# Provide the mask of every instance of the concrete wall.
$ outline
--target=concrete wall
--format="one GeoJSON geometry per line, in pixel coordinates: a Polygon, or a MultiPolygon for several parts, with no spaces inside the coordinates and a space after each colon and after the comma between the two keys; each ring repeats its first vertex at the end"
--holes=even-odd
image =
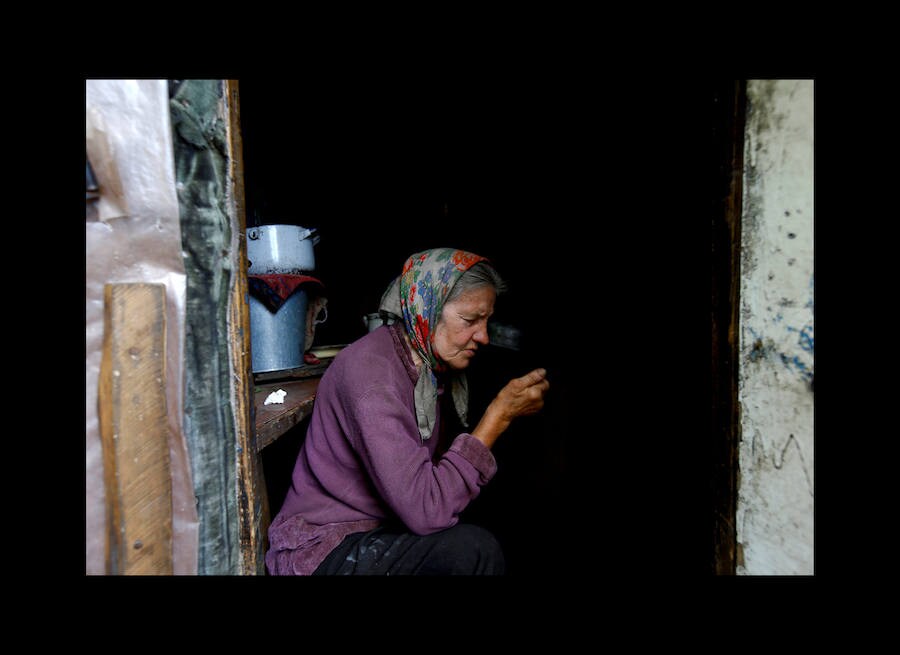
{"type": "Polygon", "coordinates": [[[814,573],[814,203],[814,83],[810,80],[750,80],[747,86],[747,115],[745,139],[741,259],[741,277],[739,402],[741,406],[740,474],[737,513],[738,575],[789,575],[814,573]]]}

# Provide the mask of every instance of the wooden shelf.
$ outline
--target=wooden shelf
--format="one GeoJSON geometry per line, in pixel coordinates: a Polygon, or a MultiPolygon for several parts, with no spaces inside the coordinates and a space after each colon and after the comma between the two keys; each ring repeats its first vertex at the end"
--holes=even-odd
{"type": "Polygon", "coordinates": [[[255,388],[254,399],[256,434],[256,453],[260,452],[311,413],[321,377],[309,377],[297,380],[286,380],[257,384],[255,388]],[[265,405],[265,400],[270,394],[279,389],[286,391],[283,404],[273,404],[265,405]]]}
{"type": "Polygon", "coordinates": [[[254,374],[254,379],[257,385],[274,383],[278,381],[289,380],[296,380],[314,377],[321,377],[327,367],[331,363],[331,359],[323,360],[318,364],[307,364],[298,368],[265,373],[258,373],[254,374]]]}
{"type": "Polygon", "coordinates": [[[347,344],[324,346],[312,351],[319,359],[318,364],[308,364],[292,369],[254,374],[254,397],[256,440],[256,454],[260,452],[311,413],[321,377],[334,358],[347,344]],[[276,403],[265,406],[265,399],[279,388],[287,392],[283,404],[276,403]]]}

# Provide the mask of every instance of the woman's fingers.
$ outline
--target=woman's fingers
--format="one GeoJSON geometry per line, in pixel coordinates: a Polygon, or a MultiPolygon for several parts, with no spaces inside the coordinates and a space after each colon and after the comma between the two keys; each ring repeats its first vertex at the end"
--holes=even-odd
{"type": "Polygon", "coordinates": [[[528,387],[536,385],[542,382],[547,382],[547,387],[549,384],[546,380],[546,369],[539,368],[530,372],[519,378],[513,380],[520,388],[524,389],[528,387]]]}
{"type": "Polygon", "coordinates": [[[512,417],[531,414],[540,410],[544,404],[544,395],[549,388],[549,382],[546,378],[546,369],[538,368],[521,377],[511,380],[507,386],[506,393],[501,392],[500,397],[504,399],[512,417]]]}

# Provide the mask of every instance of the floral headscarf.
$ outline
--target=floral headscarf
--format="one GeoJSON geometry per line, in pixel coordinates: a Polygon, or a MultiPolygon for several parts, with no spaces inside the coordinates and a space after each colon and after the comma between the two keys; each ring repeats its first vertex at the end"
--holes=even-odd
{"type": "MultiPolygon", "coordinates": [[[[437,248],[414,254],[406,262],[399,277],[390,285],[382,298],[380,310],[393,316],[402,323],[413,347],[424,363],[414,391],[418,427],[423,441],[431,436],[436,418],[437,384],[436,374],[448,371],[444,362],[438,359],[433,352],[434,329],[441,315],[445,301],[454,285],[464,272],[480,261],[488,261],[485,257],[461,250],[449,248],[437,248]]],[[[455,406],[463,425],[467,426],[468,391],[464,372],[452,371],[450,385],[455,406]]]]}

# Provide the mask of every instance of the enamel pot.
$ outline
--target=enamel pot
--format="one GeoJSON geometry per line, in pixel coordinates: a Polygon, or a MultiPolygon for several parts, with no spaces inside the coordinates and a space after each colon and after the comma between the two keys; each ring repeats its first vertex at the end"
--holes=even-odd
{"type": "Polygon", "coordinates": [[[315,270],[315,260],[314,247],[319,241],[319,236],[315,234],[316,230],[294,225],[273,224],[248,228],[246,232],[249,267],[248,273],[252,275],[283,274],[302,274],[315,270]]]}

